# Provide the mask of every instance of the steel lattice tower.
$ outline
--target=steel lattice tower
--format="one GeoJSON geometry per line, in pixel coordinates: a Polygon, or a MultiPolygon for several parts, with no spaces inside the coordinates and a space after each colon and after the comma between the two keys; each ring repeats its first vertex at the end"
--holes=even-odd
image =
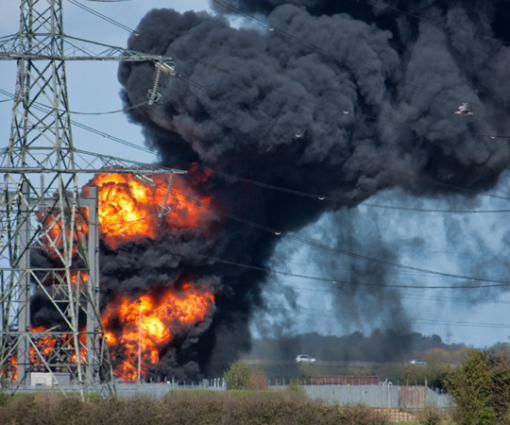
{"type": "Polygon", "coordinates": [[[99,55],[83,49],[80,56],[66,56],[65,42],[72,37],[64,35],[62,0],[21,0],[20,31],[15,36],[0,43],[0,59],[17,60],[17,72],[11,131],[8,147],[0,152],[0,173],[4,174],[0,229],[0,376],[4,387],[16,389],[33,385],[36,378],[51,378],[52,385],[64,392],[69,388],[79,389],[83,398],[91,391],[113,394],[115,390],[111,364],[106,344],[103,339],[104,332],[99,309],[97,190],[91,186],[87,199],[81,198],[77,173],[115,172],[148,173],[183,173],[177,170],[166,170],[74,149],[68,100],[65,65],[67,60],[113,60],[152,61],[159,67],[168,67],[167,59],[93,42],[103,50],[99,55]],[[30,308],[35,295],[53,311],[52,323],[58,323],[50,328],[32,324],[30,308]]]}

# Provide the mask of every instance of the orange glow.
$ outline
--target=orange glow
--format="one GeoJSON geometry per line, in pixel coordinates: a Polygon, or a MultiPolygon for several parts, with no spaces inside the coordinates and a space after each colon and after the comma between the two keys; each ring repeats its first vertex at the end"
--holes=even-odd
{"type": "Polygon", "coordinates": [[[11,358],[12,366],[13,379],[15,383],[17,380],[17,357],[13,355],[11,358]]]}
{"type": "MultiPolygon", "coordinates": [[[[196,199],[198,197],[190,187],[186,187],[182,179],[174,177],[171,186],[171,191],[165,204],[169,175],[156,174],[144,183],[139,181],[131,174],[99,174],[92,179],[83,191],[88,195],[88,186],[97,185],[99,194],[99,225],[100,237],[113,249],[117,249],[121,243],[131,241],[135,242],[143,238],[155,238],[163,225],[173,229],[193,228],[197,227],[205,220],[210,220],[211,212],[185,197],[189,196],[196,199]]],[[[200,202],[209,203],[212,198],[200,198],[200,202]]],[[[195,179],[203,179],[207,176],[201,175],[195,179]]]]}
{"type": "MultiPolygon", "coordinates": [[[[61,255],[65,258],[64,250],[70,248],[69,246],[65,247],[65,241],[62,235],[63,223],[61,215],[56,212],[48,211],[47,209],[41,208],[36,214],[37,218],[41,224],[41,232],[43,236],[41,240],[43,246],[52,259],[58,259],[61,255]]],[[[75,219],[75,234],[73,235],[72,248],[72,256],[74,257],[77,253],[78,239],[79,235],[88,235],[88,224],[82,220],[83,217],[76,210],[75,219]]],[[[71,233],[70,229],[66,225],[66,239],[70,242],[71,233]]]]}
{"type": "Polygon", "coordinates": [[[158,363],[160,359],[160,351],[171,342],[174,336],[183,333],[192,326],[203,321],[214,308],[214,296],[210,293],[195,289],[190,285],[185,285],[182,291],[169,291],[163,294],[141,296],[139,305],[135,300],[123,297],[116,303],[110,303],[106,308],[103,314],[103,318],[108,344],[121,344],[125,349],[124,355],[128,357],[115,369],[114,374],[118,377],[122,377],[128,382],[134,382],[137,378],[139,327],[139,309],[141,309],[142,319],[142,341],[141,345],[142,357],[142,375],[146,374],[149,367],[158,363]]]}
{"type": "Polygon", "coordinates": [[[16,353],[12,353],[7,361],[0,370],[0,381],[11,382],[17,382],[17,357],[16,353]]]}
{"type": "MultiPolygon", "coordinates": [[[[192,189],[193,185],[206,182],[211,174],[194,169],[185,177],[173,176],[170,193],[168,189],[169,174],[157,174],[135,178],[132,174],[98,174],[83,188],[83,195],[87,198],[89,186],[94,185],[98,187],[98,218],[100,239],[111,249],[116,249],[123,243],[139,241],[146,238],[162,237],[164,228],[182,232],[199,228],[201,236],[210,237],[210,223],[218,218],[209,210],[197,204],[193,199],[205,204],[211,204],[212,198],[201,196],[192,189]]],[[[101,313],[105,331],[104,340],[114,351],[115,376],[123,379],[127,382],[135,382],[137,378],[139,339],[139,308],[142,314],[142,376],[148,373],[150,366],[158,363],[162,352],[177,336],[184,336],[194,326],[204,321],[214,310],[214,295],[202,288],[187,284],[180,289],[167,289],[140,296],[140,305],[134,299],[119,295],[117,299],[107,305],[101,313]]],[[[49,363],[58,363],[59,349],[56,343],[66,348],[67,362],[77,359],[72,335],[53,336],[41,334],[41,338],[34,336],[35,345],[43,356],[37,355],[35,347],[31,347],[30,358],[34,369],[44,370],[42,358],[49,363]]],[[[70,231],[64,228],[61,215],[41,208],[37,216],[41,224],[42,244],[50,257],[57,260],[64,251],[65,239],[62,235],[70,236],[70,231]]],[[[88,233],[89,210],[84,208],[83,213],[87,222],[77,226],[77,231],[82,237],[88,233]]],[[[81,363],[86,355],[86,333],[80,333],[79,354],[81,363]]],[[[89,277],[86,273],[81,273],[81,282],[85,289],[89,277]]],[[[78,276],[77,272],[71,272],[71,284],[76,284],[78,276]]],[[[44,327],[33,328],[31,332],[45,332],[44,327]]],[[[72,249],[75,256],[77,246],[76,237],[72,249]]],[[[47,283],[54,286],[58,279],[47,283]]]]}

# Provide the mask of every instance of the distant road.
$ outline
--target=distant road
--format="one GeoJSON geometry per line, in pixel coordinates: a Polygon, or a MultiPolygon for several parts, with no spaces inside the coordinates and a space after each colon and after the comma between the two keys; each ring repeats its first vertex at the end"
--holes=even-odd
{"type": "MultiPolygon", "coordinates": [[[[313,363],[313,365],[322,366],[339,366],[362,367],[370,367],[383,364],[384,363],[371,362],[367,362],[353,361],[349,362],[341,361],[322,361],[318,360],[317,362],[313,363]]],[[[271,364],[292,364],[296,363],[295,360],[291,360],[287,361],[283,360],[259,359],[242,359],[243,362],[248,365],[271,364]]],[[[299,363],[303,365],[307,365],[311,363],[299,363]]],[[[389,361],[386,365],[387,364],[391,364],[389,361]]]]}

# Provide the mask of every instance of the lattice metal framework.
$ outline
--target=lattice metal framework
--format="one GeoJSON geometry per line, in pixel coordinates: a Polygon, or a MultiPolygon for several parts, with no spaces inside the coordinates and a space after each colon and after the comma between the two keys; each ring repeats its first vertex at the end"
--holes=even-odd
{"type": "Polygon", "coordinates": [[[78,59],[152,61],[171,60],[96,43],[104,50],[97,55],[84,48],[77,48],[75,39],[64,36],[63,25],[62,0],[21,0],[20,31],[15,36],[0,39],[0,59],[17,60],[17,72],[10,140],[7,148],[0,152],[0,173],[4,174],[2,198],[0,202],[2,217],[0,224],[0,368],[2,386],[14,390],[32,385],[39,379],[48,379],[48,383],[64,392],[79,390],[83,398],[92,391],[113,394],[115,387],[99,309],[97,190],[91,186],[87,200],[81,197],[76,174],[102,172],[183,173],[77,150],[73,146],[68,100],[65,61],[78,59]],[[38,302],[52,312],[48,317],[31,318],[31,307],[38,302]],[[74,51],[79,50],[80,56],[66,56],[66,45],[70,38],[74,51]]]}

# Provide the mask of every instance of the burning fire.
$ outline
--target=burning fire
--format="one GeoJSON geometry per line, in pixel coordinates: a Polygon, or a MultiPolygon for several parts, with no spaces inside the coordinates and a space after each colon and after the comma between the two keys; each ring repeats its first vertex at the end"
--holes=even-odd
{"type": "MultiPolygon", "coordinates": [[[[72,249],[73,258],[76,255],[80,234],[88,234],[88,224],[82,220],[81,214],[77,214],[78,211],[75,208],[75,231],[72,239],[70,229],[63,223],[69,223],[70,217],[63,218],[61,214],[53,210],[49,210],[45,207],[41,207],[36,215],[41,225],[41,241],[42,245],[51,258],[55,260],[60,258],[63,262],[63,253],[65,249],[72,249]],[[72,242],[72,247],[66,245],[66,240],[72,242]],[[66,227],[65,231],[66,239],[63,236],[63,228],[66,227]]],[[[68,211],[65,215],[70,215],[68,211]]]]}
{"type": "MultiPolygon", "coordinates": [[[[182,181],[174,178],[170,190],[168,188],[168,175],[155,175],[153,180],[144,176],[145,181],[136,178],[130,174],[101,174],[95,176],[89,183],[83,192],[88,192],[88,186],[97,185],[99,193],[99,221],[100,237],[113,249],[117,249],[121,243],[131,241],[138,241],[143,238],[155,238],[163,225],[173,229],[193,228],[198,227],[203,220],[210,219],[210,213],[206,210],[187,198],[186,195],[196,196],[191,188],[185,187],[182,181]]],[[[211,198],[201,198],[202,202],[208,203],[211,198]]]]}
{"type": "MultiPolygon", "coordinates": [[[[154,239],[161,234],[162,227],[173,230],[191,229],[201,227],[207,236],[208,229],[201,225],[214,219],[213,214],[190,199],[200,197],[179,178],[169,184],[169,175],[156,174],[153,178],[128,174],[98,174],[83,189],[84,196],[88,196],[89,185],[98,186],[99,208],[99,227],[100,239],[115,251],[124,242],[136,242],[145,238],[154,239]]],[[[214,295],[204,289],[185,284],[179,288],[141,295],[138,300],[121,295],[113,302],[107,305],[102,314],[105,331],[105,340],[114,352],[115,375],[133,383],[137,378],[140,323],[141,327],[142,377],[149,371],[150,366],[158,363],[163,350],[177,337],[185,334],[192,327],[202,322],[214,309],[214,295]]],[[[42,241],[47,254],[54,259],[60,258],[63,250],[63,232],[70,232],[62,225],[62,217],[52,211],[42,210],[38,216],[41,226],[42,241]]],[[[65,334],[61,339],[49,336],[35,337],[35,344],[44,359],[58,363],[58,352],[63,343],[72,351],[73,344],[65,334]]],[[[31,348],[31,359],[33,367],[40,370],[44,369],[43,362],[35,354],[36,348],[31,348]]],[[[80,358],[86,358],[86,341],[80,338],[80,358]]],[[[194,181],[206,180],[209,176],[192,170],[194,181]]],[[[211,198],[201,197],[199,202],[210,203],[211,198]]],[[[32,328],[32,332],[44,332],[44,328],[32,328]]],[[[84,209],[85,219],[89,220],[88,209],[84,209]]],[[[87,223],[82,223],[83,229],[88,234],[87,223]]],[[[88,276],[83,275],[82,280],[86,283],[88,276]]],[[[72,275],[72,284],[78,279],[72,275]]]]}
{"type": "MultiPolygon", "coordinates": [[[[31,325],[31,332],[33,332],[32,341],[30,348],[30,359],[32,370],[36,372],[48,372],[48,367],[57,372],[61,371],[62,364],[67,363],[69,359],[66,357],[76,360],[76,355],[75,342],[72,335],[63,333],[56,335],[46,333],[46,327],[42,326],[35,327],[31,325]]],[[[78,351],[81,363],[85,363],[86,353],[86,332],[80,332],[78,336],[78,351]]]]}
{"type": "Polygon", "coordinates": [[[117,366],[114,372],[116,376],[132,382],[136,381],[140,332],[140,323],[141,329],[142,376],[147,373],[149,366],[159,363],[161,350],[171,342],[174,336],[181,334],[191,327],[203,321],[207,315],[213,310],[214,296],[210,293],[201,291],[188,284],[183,287],[182,291],[171,291],[153,296],[148,294],[141,296],[139,300],[134,300],[127,297],[121,297],[119,302],[109,304],[103,313],[103,320],[108,345],[113,346],[120,344],[125,349],[124,356],[128,357],[117,366]]]}

